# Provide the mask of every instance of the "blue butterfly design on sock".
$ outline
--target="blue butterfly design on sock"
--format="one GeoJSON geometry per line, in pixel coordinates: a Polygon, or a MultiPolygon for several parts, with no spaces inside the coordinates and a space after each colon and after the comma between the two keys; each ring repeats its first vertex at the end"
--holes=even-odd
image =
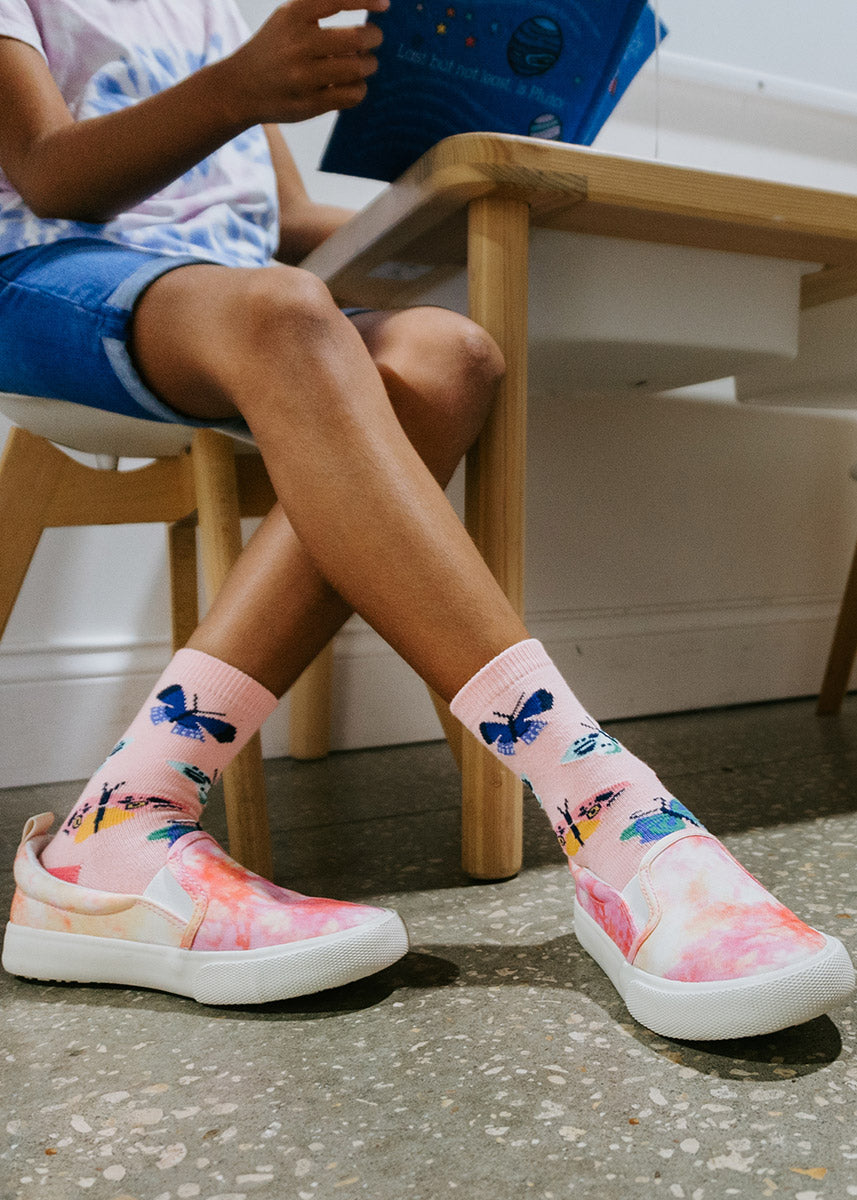
{"type": "Polygon", "coordinates": [[[178,761],[168,760],[168,765],[185,777],[197,787],[200,804],[205,805],[211,788],[218,778],[218,770],[214,771],[211,777],[194,764],[178,761]]]}
{"type": "Polygon", "coordinates": [[[488,745],[495,745],[498,752],[505,756],[515,755],[515,743],[520,741],[527,745],[532,744],[548,721],[538,719],[537,715],[552,708],[554,700],[552,694],[545,689],[538,689],[525,701],[522,693],[511,714],[494,711],[494,715],[502,718],[504,723],[492,722],[481,722],[479,728],[481,735],[488,745]]]}
{"type": "Polygon", "coordinates": [[[178,839],[191,832],[201,832],[201,825],[189,819],[185,821],[174,821],[148,834],[146,840],[151,842],[166,841],[171,848],[178,839]]]}
{"type": "Polygon", "coordinates": [[[593,753],[603,755],[615,754],[622,751],[622,747],[618,740],[607,733],[597,725],[584,722],[583,727],[592,730],[573,741],[560,761],[563,764],[579,760],[593,753]]]}
{"type": "Polygon", "coordinates": [[[172,724],[172,733],[184,737],[205,741],[205,730],[220,743],[231,743],[236,735],[236,728],[231,724],[220,719],[226,714],[215,712],[206,712],[198,708],[198,697],[194,694],[192,707],[188,707],[186,696],[181,686],[176,684],[169,686],[157,694],[157,699],[165,703],[151,707],[150,716],[153,724],[168,722],[172,724]]]}
{"type": "Polygon", "coordinates": [[[688,824],[704,828],[694,815],[676,797],[655,797],[658,807],[650,810],[631,813],[631,823],[620,833],[620,841],[628,841],[639,837],[643,846],[657,841],[680,829],[686,828],[688,824]]]}

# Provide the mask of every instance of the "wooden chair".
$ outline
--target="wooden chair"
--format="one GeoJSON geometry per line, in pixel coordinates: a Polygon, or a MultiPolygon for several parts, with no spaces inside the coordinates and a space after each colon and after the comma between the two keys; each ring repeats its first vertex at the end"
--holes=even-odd
{"type": "MultiPolygon", "coordinates": [[[[197,525],[203,556],[203,576],[209,600],[216,595],[241,550],[241,517],[264,517],[276,499],[262,461],[252,443],[210,430],[134,419],[62,401],[0,392],[0,412],[15,422],[0,458],[0,639],[5,630],[44,528],[159,522],[167,523],[173,650],[181,648],[197,626],[197,525]],[[120,457],[155,460],[135,470],[118,470],[120,457]],[[85,466],[64,452],[64,448],[96,457],[96,466],[85,466]]],[[[230,853],[249,869],[271,877],[272,857],[260,739],[257,733],[222,776],[230,853]]],[[[324,757],[329,751],[332,668],[332,643],[328,644],[289,691],[289,755],[300,760],[324,757]]],[[[439,697],[431,694],[457,761],[461,762],[461,729],[439,697]]]]}
{"type": "MultiPolygon", "coordinates": [[[[196,529],[199,525],[206,593],[214,597],[241,550],[240,517],[263,516],[276,500],[261,459],[252,447],[215,431],[138,420],[55,400],[0,394],[0,410],[14,422],[0,460],[0,638],[4,631],[44,528],[162,522],[167,524],[172,606],[172,638],[174,650],[184,644],[198,622],[196,529]],[[62,446],[96,456],[96,466],[83,465],[57,447],[62,446]],[[155,460],[136,469],[118,471],[119,456],[155,460]]],[[[269,878],[273,868],[260,739],[257,734],[223,775],[230,851],[245,866],[269,878]]],[[[295,750],[304,757],[327,751],[316,731],[312,746],[301,742],[302,729],[316,730],[329,704],[329,651],[301,683],[291,707],[296,711],[295,750]]]]}
{"type": "MultiPolygon", "coordinates": [[[[14,422],[0,460],[0,639],[4,631],[45,528],[163,522],[168,526],[173,650],[183,646],[198,623],[196,529],[199,525],[205,589],[210,602],[242,549],[240,518],[264,516],[276,500],[261,458],[251,444],[212,430],[138,420],[62,401],[0,393],[0,411],[14,422]],[[120,458],[155,460],[135,469],[118,470],[120,458]],[[96,466],[81,464],[63,449],[94,455],[96,466]]],[[[223,781],[230,854],[247,867],[269,878],[273,867],[260,739],[258,733],[224,773],[223,781]]],[[[333,651],[331,642],[290,689],[289,756],[302,760],[323,758],[329,750],[333,651]]],[[[432,696],[456,758],[460,762],[460,728],[443,702],[432,696]]]]}

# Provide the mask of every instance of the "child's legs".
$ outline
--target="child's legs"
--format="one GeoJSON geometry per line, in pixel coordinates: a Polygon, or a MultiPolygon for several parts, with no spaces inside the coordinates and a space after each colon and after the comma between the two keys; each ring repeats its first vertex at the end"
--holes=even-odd
{"type": "MultiPolygon", "coordinates": [[[[387,639],[440,694],[448,699],[489,659],[527,635],[400,423],[384,384],[397,370],[388,362],[379,370],[354,326],[339,312],[324,285],[305,272],[287,267],[248,271],[204,265],[178,269],[154,281],[138,303],[134,325],[134,351],[139,368],[154,391],[171,406],[194,417],[244,417],[253,432],[286,516],[321,577],[387,639]]],[[[443,374],[454,350],[473,363],[481,360],[480,378],[499,374],[498,355],[492,341],[461,317],[435,316],[467,333],[430,351],[431,338],[422,339],[426,378],[443,374]]],[[[294,613],[285,626],[293,631],[294,613]]]]}
{"type": "MultiPolygon", "coordinates": [[[[286,691],[353,611],[322,577],[278,504],[251,538],[236,570],[232,572],[188,645],[234,665],[278,695],[286,691]]],[[[405,433],[442,488],[447,486],[458,463],[477,436],[493,397],[500,357],[454,315],[439,309],[415,309],[390,312],[368,312],[352,317],[383,380],[390,402],[405,433]],[[446,347],[440,363],[435,356],[439,345],[446,347]]]]}
{"type": "MultiPolygon", "coordinates": [[[[589,718],[539,644],[530,641],[437,485],[480,424],[486,389],[499,368],[494,344],[463,319],[435,314],[362,321],[369,348],[317,280],[296,269],[240,271],[210,266],[184,266],[150,284],[136,310],[136,358],[156,393],[148,392],[123,355],[130,294],[140,295],[137,269],[107,290],[106,307],[85,264],[94,259],[126,272],[128,251],[86,248],[76,279],[81,295],[58,297],[55,271],[39,296],[51,313],[19,325],[23,349],[47,338],[52,353],[33,357],[51,368],[58,395],[73,396],[80,358],[57,354],[56,301],[61,298],[81,349],[102,349],[100,401],[137,405],[167,421],[178,411],[218,419],[241,413],[255,434],[287,519],[272,516],[242,561],[208,631],[210,654],[185,649],[175,657],[121,742],[94,776],[64,827],[65,846],[56,838],[41,854],[52,879],[30,873],[35,895],[21,900],[19,953],[9,969],[34,974],[29,954],[66,904],[69,929],[81,908],[68,883],[159,895],[170,915],[186,874],[185,852],[209,846],[199,869],[210,901],[220,905],[210,937],[230,953],[245,941],[234,901],[236,872],[246,890],[271,897],[272,938],[295,941],[294,922],[282,922],[286,893],[273,895],[230,863],[193,827],[215,774],[276,701],[259,681],[218,658],[216,645],[256,644],[256,653],[279,662],[285,679],[302,664],[283,665],[283,647],[294,641],[320,642],[353,604],[445,698],[465,724],[531,785],[553,815],[574,868],[580,906],[574,919],[582,942],[610,974],[634,1014],[662,1033],[679,1037],[746,1036],[810,1018],[851,993],[855,976],[844,947],[803,925],[742,870],[649,771],[589,718]],[[456,397],[471,376],[481,392],[467,424],[456,397]],[[453,399],[454,420],[425,410],[428,395],[436,408],[453,399]],[[456,444],[443,453],[449,430],[457,430],[456,444]]],[[[400,935],[391,958],[387,935],[369,912],[356,916],[385,966],[405,948],[400,935]]],[[[72,940],[61,977],[127,980],[109,954],[109,970],[66,974],[79,954],[72,940]]],[[[38,272],[79,250],[36,255],[38,272]]],[[[33,299],[17,275],[10,285],[17,305],[33,299]]],[[[34,973],[54,979],[53,949],[34,973]]],[[[104,943],[118,939],[111,909],[104,943]]],[[[143,275],[163,269],[158,261],[144,264],[143,275]]],[[[319,985],[314,974],[301,982],[303,991],[319,985]]]]}

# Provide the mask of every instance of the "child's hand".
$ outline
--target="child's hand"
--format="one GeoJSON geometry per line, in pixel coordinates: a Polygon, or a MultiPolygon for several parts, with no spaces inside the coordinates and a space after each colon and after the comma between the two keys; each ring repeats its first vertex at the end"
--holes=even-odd
{"type": "Polygon", "coordinates": [[[354,107],[366,94],[366,78],[377,70],[378,62],[372,51],[382,42],[382,32],[373,24],[344,27],[321,27],[318,22],[340,11],[384,12],[389,6],[389,0],[294,0],[277,8],[260,30],[227,60],[235,90],[234,100],[240,107],[240,116],[249,123],[285,123],[301,121],[328,111],[354,107]]]}

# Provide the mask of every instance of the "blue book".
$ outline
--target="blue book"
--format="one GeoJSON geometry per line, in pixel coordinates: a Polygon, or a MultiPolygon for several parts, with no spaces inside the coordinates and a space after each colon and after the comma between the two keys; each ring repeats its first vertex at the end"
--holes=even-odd
{"type": "Polygon", "coordinates": [[[393,0],[388,12],[371,16],[385,36],[378,53],[379,71],[368,80],[368,94],[358,107],[340,112],[320,163],[321,170],[387,181],[395,179],[435,143],[452,134],[474,131],[502,132],[589,145],[627,86],[655,47],[654,17],[644,0],[537,0],[481,0],[393,0]]]}
{"type": "Polygon", "coordinates": [[[609,77],[602,81],[597,90],[586,121],[581,124],[574,142],[590,146],[633,79],[668,33],[666,25],[661,21],[656,29],[656,15],[648,4],[643,10],[616,68],[609,77]]]}

